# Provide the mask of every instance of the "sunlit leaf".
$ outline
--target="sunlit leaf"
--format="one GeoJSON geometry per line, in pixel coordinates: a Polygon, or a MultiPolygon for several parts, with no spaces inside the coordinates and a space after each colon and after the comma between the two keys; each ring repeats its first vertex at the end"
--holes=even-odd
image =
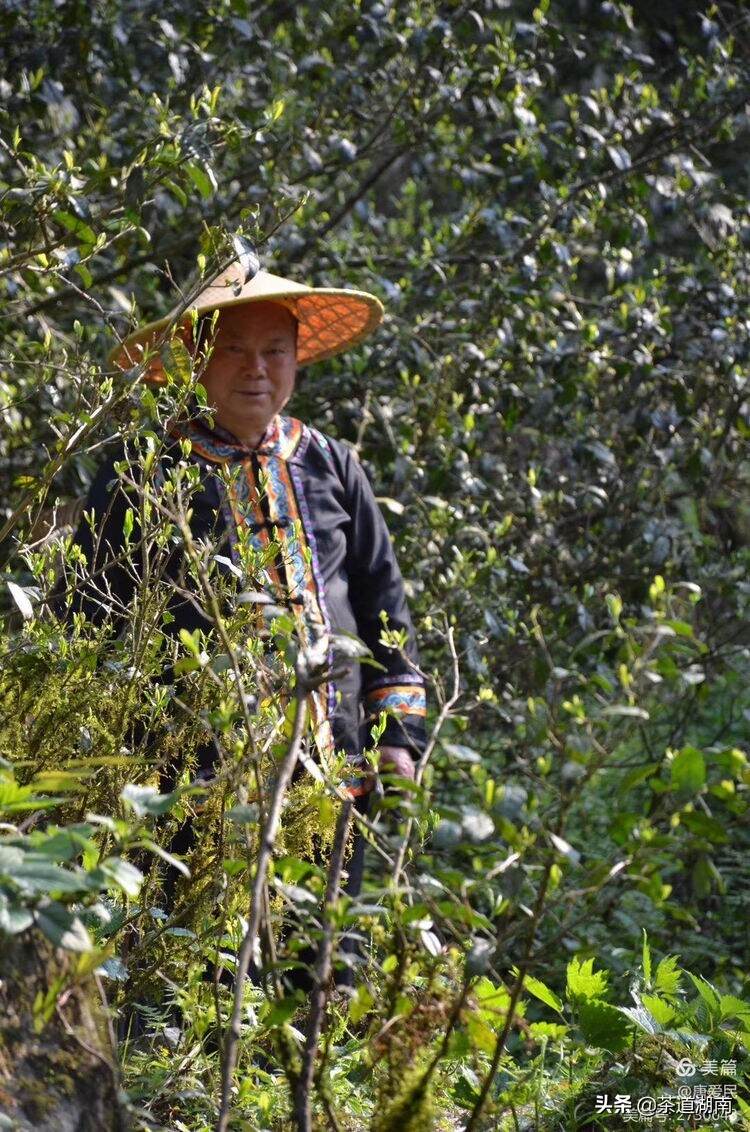
{"type": "Polygon", "coordinates": [[[36,924],[43,933],[54,945],[70,951],[83,952],[91,950],[93,945],[88,932],[78,917],[66,908],[59,904],[50,902],[38,908],[35,913],[36,924]]]}

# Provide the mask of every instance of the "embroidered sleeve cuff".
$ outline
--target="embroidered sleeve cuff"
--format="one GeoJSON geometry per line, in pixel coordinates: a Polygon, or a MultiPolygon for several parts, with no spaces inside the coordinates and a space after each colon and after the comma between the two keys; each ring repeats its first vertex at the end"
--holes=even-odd
{"type": "Polygon", "coordinates": [[[364,694],[365,710],[368,724],[375,722],[383,711],[387,715],[386,727],[379,744],[408,747],[417,757],[424,748],[426,737],[425,729],[426,703],[425,689],[421,679],[412,675],[400,675],[381,679],[367,688],[364,694]]]}

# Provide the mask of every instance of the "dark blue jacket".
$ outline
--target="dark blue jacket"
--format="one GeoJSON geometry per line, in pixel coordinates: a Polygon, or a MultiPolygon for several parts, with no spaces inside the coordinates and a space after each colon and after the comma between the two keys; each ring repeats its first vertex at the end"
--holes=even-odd
{"type": "MultiPolygon", "coordinates": [[[[310,707],[318,747],[344,749],[355,762],[364,745],[371,745],[369,725],[385,711],[387,722],[379,743],[406,746],[417,756],[425,742],[425,697],[423,681],[409,664],[418,662],[416,644],[401,577],[385,522],[363,469],[349,447],[290,417],[275,417],[257,448],[250,450],[229,433],[194,420],[174,429],[154,465],[148,485],[155,499],[163,498],[171,463],[184,458],[181,442],[190,441],[189,462],[197,466],[201,484],[189,500],[192,538],[213,543],[218,570],[241,589],[261,591],[293,614],[302,644],[311,647],[334,634],[349,634],[363,640],[378,665],[349,663],[345,671],[319,689],[310,707]],[[404,632],[404,649],[388,648],[380,642],[386,616],[388,628],[404,632]]],[[[69,576],[58,588],[55,601],[58,612],[68,618],[80,611],[97,624],[106,619],[121,627],[136,588],[151,560],[139,547],[138,496],[114,467],[126,455],[122,446],[100,465],[85,507],[95,515],[91,526],[84,516],[74,537],[88,562],[73,584],[69,576]]],[[[176,586],[169,607],[172,618],[166,632],[212,627],[185,569],[185,556],[176,537],[163,572],[176,586]]]]}

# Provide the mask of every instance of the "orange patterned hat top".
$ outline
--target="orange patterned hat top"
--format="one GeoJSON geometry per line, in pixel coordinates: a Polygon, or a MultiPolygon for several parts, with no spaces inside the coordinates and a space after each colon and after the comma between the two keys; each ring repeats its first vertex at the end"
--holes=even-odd
{"type": "Polygon", "coordinates": [[[238,259],[201,290],[186,308],[184,303],[165,316],[134,331],[110,354],[110,361],[125,369],[147,362],[144,378],[159,383],[165,380],[161,358],[157,349],[169,341],[170,327],[184,339],[189,335],[194,313],[198,315],[248,302],[275,301],[287,307],[298,321],[297,363],[302,366],[328,358],[353,346],[369,335],[381,321],[384,313],[382,304],[374,295],[353,289],[313,287],[260,270],[245,283],[245,269],[238,259]]]}

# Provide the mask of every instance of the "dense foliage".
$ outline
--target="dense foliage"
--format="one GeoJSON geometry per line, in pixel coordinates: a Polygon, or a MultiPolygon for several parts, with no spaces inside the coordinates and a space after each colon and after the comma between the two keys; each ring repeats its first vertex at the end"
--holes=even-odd
{"type": "MultiPolygon", "coordinates": [[[[303,372],[292,411],[353,444],[372,476],[399,550],[431,685],[432,738],[418,788],[385,797],[371,820],[367,891],[356,904],[329,892],[342,816],[333,778],[309,777],[292,787],[262,890],[266,982],[245,988],[231,1128],[454,1129],[619,1127],[598,1096],[666,1097],[662,1127],[739,1127],[750,1111],[743,1075],[750,1055],[748,911],[750,420],[748,395],[750,247],[747,177],[750,28],[744,7],[538,2],[302,4],[156,0],[37,1],[0,6],[3,61],[0,70],[0,369],[4,631],[0,640],[0,932],[77,952],[29,1007],[33,1030],[52,1023],[72,985],[96,981],[116,1024],[126,1119],[143,1128],[213,1129],[220,1119],[222,1050],[233,1002],[230,973],[250,920],[262,822],[302,699],[277,695],[317,678],[284,616],[238,602],[215,640],[188,636],[171,646],[156,629],[167,596],[159,585],[142,587],[127,633],[115,643],[79,622],[71,632],[51,617],[47,598],[69,548],[70,504],[81,499],[109,440],[141,438],[134,474],[155,544],[182,537],[197,585],[214,595],[220,583],[173,513],[148,512],[147,484],[162,426],[195,382],[177,350],[162,392],[107,367],[117,336],[175,304],[179,288],[233,256],[238,236],[256,245],[264,267],[315,283],[361,287],[381,296],[389,312],[378,334],[351,353],[303,372]],[[348,928],[364,938],[351,989],[335,989],[315,1024],[313,998],[285,990],[279,973],[348,928]],[[195,784],[191,756],[207,719],[225,745],[224,769],[209,794],[195,784]],[[679,1086],[738,1084],[732,1115],[676,1108],[679,1086]],[[201,835],[183,864],[171,852],[176,829],[189,818],[201,835]],[[182,679],[178,706],[155,677],[173,661],[182,679]],[[177,902],[165,910],[165,879],[188,868],[177,902]],[[165,793],[159,771],[178,760],[179,777],[165,793]],[[321,1024],[310,1061],[304,1041],[321,1024]]],[[[18,1112],[8,1064],[0,1044],[0,1111],[18,1112]]],[[[189,505],[188,472],[174,492],[189,505]]]]}

